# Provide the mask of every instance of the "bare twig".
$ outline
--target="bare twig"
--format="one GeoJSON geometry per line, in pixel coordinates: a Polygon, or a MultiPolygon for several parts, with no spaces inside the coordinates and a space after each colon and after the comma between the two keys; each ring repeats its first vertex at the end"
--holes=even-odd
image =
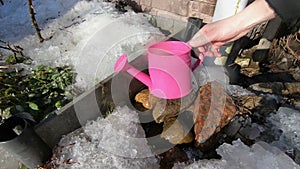
{"type": "Polygon", "coordinates": [[[36,30],[36,32],[38,36],[40,42],[43,42],[44,40],[44,39],[41,34],[41,29],[39,27],[35,17],[34,7],[32,3],[32,0],[28,0],[27,2],[28,2],[29,11],[32,23],[36,30]]]}
{"type": "Polygon", "coordinates": [[[298,56],[298,52],[299,50],[297,51],[296,49],[295,51],[290,47],[292,42],[291,41],[298,43],[300,43],[297,35],[299,34],[297,32],[296,34],[288,36],[289,37],[285,37],[279,40],[282,42],[281,44],[283,48],[283,49],[287,51],[287,53],[291,54],[296,60],[300,61],[300,56],[298,56]]]}
{"type": "Polygon", "coordinates": [[[10,42],[7,42],[0,40],[0,42],[5,44],[5,46],[1,46],[0,44],[0,48],[8,50],[12,52],[13,52],[14,56],[16,56],[17,54],[21,54],[19,55],[24,56],[23,52],[23,48],[22,48],[19,46],[14,45],[12,48],[9,43],[10,42]]]}

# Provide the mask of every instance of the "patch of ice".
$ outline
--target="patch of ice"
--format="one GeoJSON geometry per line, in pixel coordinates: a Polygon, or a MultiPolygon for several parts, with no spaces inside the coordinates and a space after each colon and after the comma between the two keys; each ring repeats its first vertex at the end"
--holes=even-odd
{"type": "Polygon", "coordinates": [[[222,160],[200,160],[193,163],[189,165],[186,165],[182,163],[176,164],[172,169],[194,169],[198,168],[203,169],[229,169],[227,168],[236,169],[281,169],[285,168],[294,169],[299,169],[300,166],[296,164],[293,160],[284,153],[278,149],[264,142],[259,142],[255,143],[252,147],[248,147],[239,140],[234,141],[232,145],[226,143],[220,146],[217,150],[218,154],[222,155],[222,160]]]}
{"type": "Polygon", "coordinates": [[[62,149],[62,153],[59,157],[59,168],[101,168],[121,168],[119,169],[128,168],[128,169],[135,168],[150,168],[152,169],[159,168],[158,160],[154,156],[147,144],[144,131],[140,125],[138,116],[136,112],[131,110],[127,106],[123,107],[117,107],[111,115],[104,119],[100,119],[87,123],[83,128],[83,132],[79,134],[76,132],[71,133],[63,137],[58,145],[62,146],[76,143],[71,146],[66,146],[62,149]],[[71,164],[65,164],[62,162],[69,159],[70,159],[75,163],[71,164]]]}
{"type": "Polygon", "coordinates": [[[289,108],[285,107],[280,107],[276,113],[272,114],[271,115],[271,116],[267,118],[268,122],[269,122],[273,125],[273,129],[276,130],[281,130],[282,132],[278,141],[274,141],[272,144],[280,148],[285,151],[291,148],[295,148],[300,149],[300,112],[294,109],[289,108]]]}

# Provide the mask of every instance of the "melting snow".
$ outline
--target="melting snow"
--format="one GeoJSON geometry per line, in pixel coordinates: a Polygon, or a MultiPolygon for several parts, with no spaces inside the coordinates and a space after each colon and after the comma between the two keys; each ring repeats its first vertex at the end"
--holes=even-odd
{"type": "Polygon", "coordinates": [[[189,165],[183,164],[184,163],[177,164],[172,168],[175,169],[218,169],[267,169],[299,169],[300,167],[289,157],[284,153],[278,149],[264,142],[259,142],[255,143],[252,147],[249,147],[239,140],[234,141],[232,145],[226,143],[220,146],[217,150],[218,154],[222,155],[222,159],[218,160],[217,159],[213,160],[203,160],[197,161],[189,165]]]}
{"type": "Polygon", "coordinates": [[[121,169],[126,168],[130,169],[133,168],[148,168],[150,169],[159,168],[158,160],[152,152],[147,144],[144,131],[139,122],[138,114],[127,107],[118,107],[115,111],[106,118],[90,122],[83,127],[83,133],[74,132],[69,134],[62,139],[58,145],[66,147],[62,149],[62,153],[60,156],[59,168],[117,168],[121,169]],[[71,164],[64,164],[63,162],[69,159],[72,159],[72,161],[77,163],[71,164]],[[75,143],[71,146],[64,146],[71,143],[75,143]]]}

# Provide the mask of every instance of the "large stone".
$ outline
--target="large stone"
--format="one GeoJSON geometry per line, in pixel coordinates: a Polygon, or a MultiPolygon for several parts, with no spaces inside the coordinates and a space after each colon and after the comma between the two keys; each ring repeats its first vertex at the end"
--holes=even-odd
{"type": "Polygon", "coordinates": [[[194,136],[189,132],[190,128],[181,123],[178,119],[174,118],[169,118],[164,122],[163,131],[161,134],[161,137],[164,138],[173,144],[178,144],[189,143],[193,141],[194,140],[194,136]]]}
{"type": "Polygon", "coordinates": [[[194,130],[197,144],[201,144],[208,140],[212,135],[219,132],[224,126],[228,124],[233,117],[237,114],[237,111],[233,100],[226,92],[223,85],[219,83],[214,81],[209,83],[205,85],[200,88],[199,94],[194,104],[194,130]]]}

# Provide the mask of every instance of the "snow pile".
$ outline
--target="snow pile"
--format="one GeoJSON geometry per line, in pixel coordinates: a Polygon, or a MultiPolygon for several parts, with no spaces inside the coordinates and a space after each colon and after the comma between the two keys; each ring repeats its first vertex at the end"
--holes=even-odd
{"type": "Polygon", "coordinates": [[[44,64],[50,66],[73,65],[77,73],[77,85],[85,89],[92,87],[97,83],[113,73],[113,66],[119,55],[125,53],[129,55],[129,61],[143,53],[148,43],[164,38],[159,29],[152,26],[148,21],[148,16],[144,14],[137,14],[133,12],[128,12],[124,14],[120,13],[115,9],[113,4],[97,0],[72,0],[68,1],[62,0],[45,1],[37,0],[34,3],[37,21],[42,29],[42,36],[47,40],[42,43],[39,43],[36,35],[30,21],[30,17],[28,13],[28,7],[25,1],[4,1],[4,5],[0,7],[0,31],[1,29],[0,39],[12,42],[24,48],[24,54],[32,58],[35,64],[44,64]]]}
{"type": "Polygon", "coordinates": [[[182,163],[176,164],[172,169],[199,169],[197,168],[206,169],[229,169],[227,168],[236,169],[281,169],[285,168],[292,169],[299,169],[300,167],[289,157],[278,149],[264,142],[259,142],[255,143],[251,148],[245,145],[239,140],[233,142],[233,145],[227,144],[226,143],[220,146],[217,150],[218,154],[222,155],[222,160],[203,160],[197,161],[189,165],[186,165],[182,163]]]}
{"type": "MultiPolygon", "coordinates": [[[[159,168],[159,163],[155,156],[148,145],[145,136],[144,131],[140,125],[139,119],[137,113],[131,110],[127,107],[118,107],[113,113],[106,118],[88,123],[83,128],[83,132],[79,134],[75,132],[69,134],[60,141],[59,145],[64,147],[62,153],[59,157],[59,168],[159,168]],[[63,162],[70,159],[74,163],[68,164],[63,162]],[[71,144],[71,146],[65,146],[71,144]]],[[[174,169],[194,169],[198,168],[209,169],[225,169],[229,168],[236,169],[279,169],[283,168],[296,169],[300,168],[291,158],[282,151],[277,148],[272,146],[266,142],[260,141],[249,147],[239,140],[232,143],[232,145],[224,143],[217,149],[217,153],[222,156],[222,159],[203,160],[195,161],[188,165],[184,163],[175,164],[174,169]]],[[[298,123],[294,124],[292,119],[289,119],[295,128],[292,131],[299,129],[298,123]]],[[[290,127],[285,129],[282,126],[283,131],[291,131],[290,127]]],[[[287,112],[281,108],[281,112],[287,112]]]]}
{"type": "Polygon", "coordinates": [[[281,130],[282,132],[278,139],[280,140],[272,142],[272,145],[276,146],[285,151],[292,148],[296,148],[300,149],[300,112],[294,109],[292,109],[285,107],[280,107],[278,111],[274,114],[271,115],[268,119],[269,122],[273,125],[273,129],[274,131],[281,130]]]}
{"type": "Polygon", "coordinates": [[[131,110],[127,107],[117,107],[115,111],[105,119],[99,119],[96,121],[92,121],[82,128],[85,131],[79,134],[75,132],[69,134],[60,141],[59,145],[64,147],[60,156],[59,168],[121,168],[159,168],[158,160],[154,156],[147,144],[144,131],[140,125],[137,113],[131,110]],[[64,164],[63,162],[68,160],[69,158],[74,164],[64,164]],[[71,144],[69,143],[73,143],[72,146],[65,146],[71,144]]]}

